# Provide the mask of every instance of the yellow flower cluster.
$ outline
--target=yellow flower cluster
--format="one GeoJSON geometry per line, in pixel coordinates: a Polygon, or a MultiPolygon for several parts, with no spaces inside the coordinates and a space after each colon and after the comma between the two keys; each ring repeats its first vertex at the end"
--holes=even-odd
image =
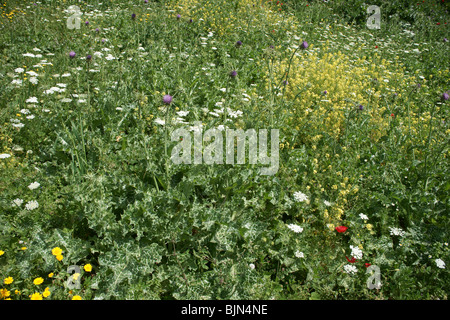
{"type": "Polygon", "coordinates": [[[58,247],[56,247],[52,249],[52,253],[56,258],[59,262],[60,261],[63,259],[62,250],[62,249],[58,247]]]}
{"type": "MultiPolygon", "coordinates": [[[[22,14],[26,14],[24,11],[18,8],[16,8],[8,12],[10,10],[7,10],[7,1],[5,1],[1,7],[0,5],[0,9],[1,13],[0,14],[1,18],[5,18],[9,20],[10,21],[12,21],[15,15],[22,13],[22,14]]],[[[0,19],[0,24],[3,24],[2,19],[0,19]]]]}
{"type": "Polygon", "coordinates": [[[288,82],[286,90],[287,98],[295,101],[292,119],[294,127],[307,120],[311,129],[327,133],[337,139],[343,135],[345,131],[346,112],[351,108],[356,112],[358,106],[362,105],[370,114],[370,119],[367,125],[372,129],[370,133],[372,140],[376,141],[385,133],[389,123],[389,119],[386,115],[386,104],[381,97],[382,93],[389,92],[388,83],[395,82],[397,87],[406,87],[407,79],[398,71],[389,71],[392,67],[384,60],[376,64],[364,57],[359,59],[351,59],[340,51],[332,52],[326,46],[320,51],[305,51],[299,50],[290,58],[283,61],[271,71],[276,75],[287,75],[288,82]],[[373,86],[375,80],[377,85],[373,86]]]}
{"type": "Polygon", "coordinates": [[[168,3],[168,8],[174,11],[174,16],[179,14],[183,17],[195,19],[197,21],[201,21],[212,31],[219,35],[223,35],[237,28],[242,28],[243,24],[247,27],[253,25],[257,25],[259,29],[266,27],[272,29],[277,25],[292,25],[293,17],[282,14],[276,10],[272,10],[270,4],[251,0],[230,1],[228,0],[209,0],[205,1],[195,0],[175,0],[168,3]]]}

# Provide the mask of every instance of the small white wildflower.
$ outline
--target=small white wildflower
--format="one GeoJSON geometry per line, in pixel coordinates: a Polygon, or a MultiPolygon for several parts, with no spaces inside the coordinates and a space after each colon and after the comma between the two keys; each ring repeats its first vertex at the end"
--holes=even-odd
{"type": "Polygon", "coordinates": [[[250,264],[249,265],[250,269],[253,269],[251,270],[255,269],[255,265],[252,263],[250,264]]]}
{"type": "Polygon", "coordinates": [[[31,200],[33,201],[29,201],[25,206],[26,209],[29,210],[33,210],[39,207],[39,205],[37,201],[35,200],[31,200]]]}
{"type": "Polygon", "coordinates": [[[331,206],[331,203],[329,201],[325,200],[324,199],[324,204],[327,206],[331,206]]]}
{"type": "Polygon", "coordinates": [[[27,99],[26,102],[27,103],[38,103],[38,101],[37,97],[31,97],[27,99]]]}
{"type": "Polygon", "coordinates": [[[438,268],[444,269],[445,267],[445,262],[443,260],[439,259],[435,259],[436,264],[438,268]]]}
{"type": "Polygon", "coordinates": [[[161,125],[165,125],[165,121],[159,118],[157,118],[153,121],[156,123],[161,125]]]}
{"type": "Polygon", "coordinates": [[[357,259],[361,259],[363,255],[362,251],[359,247],[350,245],[350,249],[352,250],[351,252],[351,256],[357,259]]]}
{"type": "Polygon", "coordinates": [[[394,227],[389,227],[390,231],[390,235],[403,236],[405,233],[402,229],[394,227]]]}
{"type": "Polygon", "coordinates": [[[17,73],[23,73],[24,71],[24,69],[22,68],[16,68],[14,71],[17,73]]]}
{"type": "Polygon", "coordinates": [[[348,264],[344,266],[344,268],[345,272],[349,274],[353,274],[357,273],[358,270],[357,270],[356,266],[348,264]]]}
{"type": "Polygon", "coordinates": [[[294,232],[297,233],[301,233],[303,230],[303,228],[297,225],[293,224],[290,224],[286,226],[294,232]]]}
{"type": "Polygon", "coordinates": [[[11,83],[12,84],[19,86],[22,84],[22,80],[18,79],[14,79],[11,83]]]}
{"type": "Polygon", "coordinates": [[[188,115],[189,113],[189,111],[177,111],[179,112],[175,112],[181,117],[183,117],[188,115]]]}
{"type": "Polygon", "coordinates": [[[370,219],[368,217],[368,216],[362,213],[359,214],[359,215],[361,219],[366,220],[370,219]]]}
{"type": "Polygon", "coordinates": [[[30,81],[31,83],[36,85],[38,82],[38,81],[37,77],[32,77],[29,79],[29,83],[30,81]]]}
{"type": "Polygon", "coordinates": [[[14,200],[13,199],[13,204],[14,204],[19,207],[22,205],[23,201],[23,200],[18,198],[14,200]]]}
{"type": "Polygon", "coordinates": [[[35,118],[35,116],[33,115],[29,115],[25,117],[30,120],[31,120],[35,118]]]}
{"type": "Polygon", "coordinates": [[[299,202],[303,202],[308,200],[308,197],[303,193],[299,191],[298,191],[296,192],[295,192],[293,196],[294,196],[295,201],[299,202]]]}
{"type": "Polygon", "coordinates": [[[31,183],[28,187],[31,191],[32,190],[39,188],[40,184],[41,183],[35,182],[31,183]]]}
{"type": "Polygon", "coordinates": [[[295,257],[300,258],[304,258],[304,253],[297,250],[295,253],[295,257]]]}

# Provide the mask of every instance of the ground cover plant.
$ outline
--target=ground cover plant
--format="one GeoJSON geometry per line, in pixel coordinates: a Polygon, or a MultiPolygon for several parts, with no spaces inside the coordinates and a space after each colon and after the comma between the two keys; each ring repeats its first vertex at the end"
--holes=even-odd
{"type": "MultiPolygon", "coordinates": [[[[1,3],[0,40],[0,296],[1,300],[98,299],[448,299],[449,157],[449,4],[445,1],[253,1],[249,0],[21,1],[5,0],[1,3]],[[225,135],[228,130],[278,130],[278,167],[273,174],[261,175],[262,165],[250,163],[250,154],[245,154],[244,163],[173,163],[172,152],[186,137],[172,139],[173,131],[185,127],[193,136],[214,127],[225,135]],[[365,24],[372,14],[366,10],[373,4],[381,10],[380,29],[365,24]]],[[[206,140],[199,153],[207,154],[206,140]]]]}

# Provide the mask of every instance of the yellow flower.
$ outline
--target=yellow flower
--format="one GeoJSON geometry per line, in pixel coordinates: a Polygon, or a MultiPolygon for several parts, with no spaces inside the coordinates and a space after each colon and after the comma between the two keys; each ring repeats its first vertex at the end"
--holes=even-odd
{"type": "Polygon", "coordinates": [[[62,249],[58,247],[56,247],[52,249],[52,253],[53,255],[58,256],[62,254],[62,249]]]}
{"type": "Polygon", "coordinates": [[[36,285],[39,285],[43,283],[44,279],[41,277],[39,277],[37,278],[32,282],[36,285]]]}
{"type": "Polygon", "coordinates": [[[47,277],[51,278],[55,275],[54,274],[53,272],[47,275],[49,276],[47,277]]]}
{"type": "Polygon", "coordinates": [[[21,250],[26,250],[28,248],[26,247],[22,247],[21,250]]]}
{"type": "Polygon", "coordinates": [[[372,230],[373,226],[372,224],[367,224],[365,225],[368,230],[372,230]]]}
{"type": "Polygon", "coordinates": [[[22,293],[20,291],[16,289],[15,292],[16,295],[20,295],[22,293]]]}
{"type": "Polygon", "coordinates": [[[92,266],[90,264],[86,264],[84,267],[84,270],[87,272],[91,272],[92,270],[92,266]]]}
{"type": "Polygon", "coordinates": [[[43,298],[41,294],[37,292],[34,293],[34,294],[30,296],[31,300],[42,300],[43,298]]]}
{"type": "Polygon", "coordinates": [[[76,281],[80,275],[79,273],[74,273],[72,277],[74,278],[72,279],[76,281]]]}
{"type": "Polygon", "coordinates": [[[6,289],[0,289],[0,298],[5,298],[10,296],[10,292],[6,289]]]}
{"type": "Polygon", "coordinates": [[[51,293],[48,287],[44,290],[44,291],[42,295],[44,295],[42,296],[46,298],[51,295],[51,293]]]}
{"type": "Polygon", "coordinates": [[[57,255],[56,258],[59,262],[60,261],[63,259],[63,256],[61,255],[57,255]]]}
{"type": "Polygon", "coordinates": [[[2,256],[5,252],[1,250],[0,251],[0,256],[2,256]]]}
{"type": "Polygon", "coordinates": [[[82,300],[81,296],[78,295],[74,295],[76,296],[73,296],[72,300],[82,300]]]}
{"type": "Polygon", "coordinates": [[[4,284],[10,284],[15,280],[11,277],[8,277],[4,279],[4,284]]]}

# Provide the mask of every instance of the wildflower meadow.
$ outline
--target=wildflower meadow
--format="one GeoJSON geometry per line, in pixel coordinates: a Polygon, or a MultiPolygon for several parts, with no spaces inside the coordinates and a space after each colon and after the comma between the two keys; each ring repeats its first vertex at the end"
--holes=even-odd
{"type": "Polygon", "coordinates": [[[447,300],[449,295],[450,131],[450,42],[450,0],[296,0],[274,1],[248,0],[40,0],[2,0],[0,6],[0,300],[447,300]]]}

